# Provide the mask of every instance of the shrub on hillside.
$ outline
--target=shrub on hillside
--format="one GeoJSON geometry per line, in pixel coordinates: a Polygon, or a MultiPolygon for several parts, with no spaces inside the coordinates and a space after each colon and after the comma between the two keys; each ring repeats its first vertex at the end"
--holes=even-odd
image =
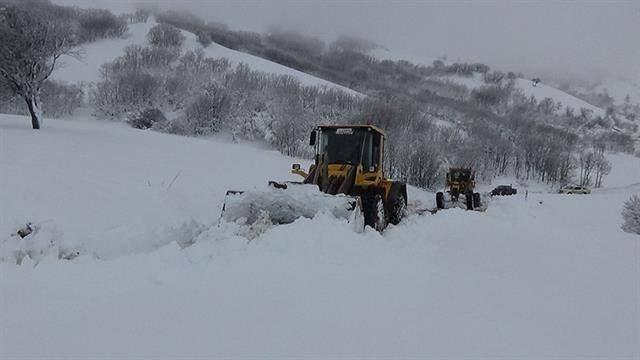
{"type": "MultiPolygon", "coordinates": [[[[43,113],[46,117],[58,118],[67,115],[71,115],[78,108],[82,105],[84,95],[81,86],[48,80],[43,83],[41,91],[41,102],[46,105],[42,107],[43,113]]],[[[24,105],[24,100],[15,94],[10,87],[4,86],[0,82],[0,113],[5,113],[23,115],[28,115],[28,112],[24,105]]]]}
{"type": "Polygon", "coordinates": [[[47,106],[43,109],[43,113],[47,116],[57,118],[66,115],[71,115],[78,108],[82,106],[84,93],[80,86],[72,84],[67,84],[55,81],[46,81],[43,85],[41,96],[42,96],[42,102],[47,106]]]}
{"type": "Polygon", "coordinates": [[[147,129],[152,128],[154,124],[159,123],[166,122],[167,120],[165,116],[160,109],[153,108],[149,108],[139,112],[135,112],[130,115],[127,121],[131,126],[137,129],[147,129]]]}
{"type": "Polygon", "coordinates": [[[158,24],[149,30],[147,35],[147,39],[151,45],[158,47],[181,47],[185,39],[180,30],[171,25],[167,24],[158,24]]]}
{"type": "Polygon", "coordinates": [[[181,120],[182,124],[182,128],[187,134],[194,135],[209,135],[220,131],[221,124],[229,110],[230,102],[230,98],[227,89],[215,86],[210,86],[204,94],[200,95],[185,109],[183,118],[181,120]]]}
{"type": "Polygon", "coordinates": [[[78,15],[79,29],[78,33],[79,39],[81,43],[94,41],[101,38],[116,38],[124,36],[128,29],[127,21],[124,17],[119,17],[107,10],[103,9],[78,9],[78,15]]]}
{"type": "Polygon", "coordinates": [[[640,196],[634,194],[625,204],[622,213],[624,221],[622,228],[625,232],[634,233],[640,235],[640,196]]]}

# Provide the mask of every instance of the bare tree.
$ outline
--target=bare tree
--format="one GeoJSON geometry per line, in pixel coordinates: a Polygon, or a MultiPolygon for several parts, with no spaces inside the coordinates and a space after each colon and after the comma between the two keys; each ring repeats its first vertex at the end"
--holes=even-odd
{"type": "Polygon", "coordinates": [[[640,196],[636,194],[631,197],[625,204],[622,213],[624,221],[622,228],[625,232],[634,233],[640,235],[640,196]]]}
{"type": "Polygon", "coordinates": [[[18,3],[11,3],[0,9],[0,39],[0,74],[9,84],[14,92],[25,100],[31,116],[33,129],[39,129],[41,124],[41,113],[40,92],[44,83],[52,73],[62,55],[79,55],[74,50],[75,39],[73,26],[54,17],[47,15],[45,11],[39,8],[37,3],[29,3],[30,9],[18,3]]]}
{"type": "Polygon", "coordinates": [[[604,177],[609,174],[612,168],[610,163],[607,159],[605,155],[605,148],[604,144],[596,144],[594,152],[594,162],[595,180],[594,185],[598,188],[602,186],[602,182],[604,177]]]}
{"type": "Polygon", "coordinates": [[[594,170],[596,166],[596,156],[594,152],[588,151],[589,152],[584,152],[579,155],[580,177],[579,181],[581,186],[587,186],[591,185],[592,181],[591,175],[594,170]]]}

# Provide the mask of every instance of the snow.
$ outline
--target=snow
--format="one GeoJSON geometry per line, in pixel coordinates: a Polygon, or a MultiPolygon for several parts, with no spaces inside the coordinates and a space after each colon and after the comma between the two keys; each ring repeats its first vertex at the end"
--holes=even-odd
{"type": "Polygon", "coordinates": [[[624,104],[626,96],[629,95],[632,104],[640,104],[640,82],[635,82],[631,80],[627,79],[609,78],[604,81],[595,87],[594,91],[603,91],[609,94],[614,99],[616,104],[624,104]]]}
{"type": "MultiPolygon", "coordinates": [[[[562,102],[562,112],[568,107],[574,109],[575,112],[579,112],[583,108],[593,111],[593,116],[604,116],[606,111],[596,106],[592,105],[565,92],[548,85],[541,83],[534,87],[531,80],[519,78],[515,80],[515,86],[523,91],[524,95],[528,97],[532,96],[539,102],[546,98],[550,98],[557,102],[562,102]]],[[[378,48],[371,51],[371,55],[379,59],[400,60],[406,60],[416,64],[431,66],[436,58],[421,57],[414,54],[397,52],[391,51],[385,48],[378,48]]],[[[466,77],[453,75],[447,76],[435,76],[436,79],[452,81],[457,84],[465,86],[472,90],[488,84],[484,83],[483,74],[474,72],[473,76],[466,77]]],[[[614,90],[614,96],[620,103],[626,95],[626,91],[630,91],[632,95],[637,93],[640,97],[640,86],[634,83],[618,81],[614,84],[609,86],[614,90]]],[[[450,64],[450,61],[445,61],[446,64],[450,64]]]]}
{"type": "Polygon", "coordinates": [[[257,191],[248,191],[241,193],[231,193],[226,196],[222,218],[231,222],[241,222],[247,224],[252,224],[259,220],[268,220],[272,223],[283,224],[291,223],[301,216],[308,218],[312,218],[320,212],[325,211],[338,218],[349,219],[356,208],[357,199],[343,195],[333,196],[319,191],[318,186],[310,184],[290,184],[283,183],[276,186],[286,186],[287,189],[271,187],[257,191]]]}
{"type": "Polygon", "coordinates": [[[468,77],[455,75],[436,77],[439,79],[446,81],[450,81],[459,85],[465,85],[468,89],[472,90],[487,85],[484,81],[483,74],[479,73],[473,73],[473,75],[468,77]]]}
{"type": "MultiPolygon", "coordinates": [[[[85,44],[82,48],[82,55],[80,59],[64,55],[61,59],[61,66],[57,67],[52,75],[52,79],[72,83],[94,83],[100,81],[100,70],[102,65],[113,60],[122,54],[126,47],[132,45],[147,45],[146,37],[149,30],[158,23],[151,17],[146,23],[130,24],[128,37],[123,39],[107,39],[85,44]]],[[[212,43],[204,49],[193,33],[181,30],[186,39],[184,49],[203,49],[207,57],[215,58],[226,58],[234,65],[244,63],[254,70],[277,75],[289,75],[297,79],[304,85],[339,89],[352,95],[363,96],[361,93],[345,87],[317,77],[276,63],[253,55],[230,49],[216,43],[212,43]]]]}
{"type": "MultiPolygon", "coordinates": [[[[254,55],[235,50],[230,49],[214,42],[204,49],[206,56],[214,58],[226,58],[234,65],[244,63],[254,70],[277,75],[289,75],[299,80],[303,85],[310,86],[329,87],[339,89],[355,96],[364,96],[360,93],[348,88],[317,77],[285,66],[254,55]]],[[[195,34],[184,31],[181,31],[186,38],[186,47],[194,49],[202,48],[195,34]]]]}
{"type": "Polygon", "coordinates": [[[100,80],[100,70],[102,65],[113,60],[123,54],[123,50],[128,46],[133,45],[146,45],[146,35],[151,28],[157,24],[151,18],[147,23],[129,24],[129,30],[128,37],[123,39],[104,39],[86,44],[81,47],[82,54],[80,60],[66,55],[60,58],[61,66],[56,67],[51,77],[52,79],[72,83],[94,83],[100,80]]]}
{"type": "Polygon", "coordinates": [[[418,65],[432,66],[434,61],[438,60],[442,61],[446,64],[450,64],[452,62],[445,59],[436,57],[429,57],[405,51],[399,51],[391,50],[387,48],[383,47],[379,47],[374,49],[369,52],[370,55],[380,60],[390,60],[394,61],[405,60],[418,65]]]}
{"type": "MultiPolygon", "coordinates": [[[[521,90],[525,96],[529,97],[533,96],[538,102],[550,97],[555,103],[559,102],[563,105],[559,112],[564,112],[567,107],[573,109],[577,113],[583,108],[593,111],[593,116],[605,116],[605,110],[590,104],[563,91],[542,83],[533,86],[531,80],[519,78],[515,80],[515,87],[521,90]]],[[[446,79],[458,84],[463,85],[471,89],[475,89],[487,85],[484,81],[481,73],[474,73],[472,77],[454,76],[439,77],[442,79],[446,79]]]]}
{"type": "Polygon", "coordinates": [[[562,102],[562,107],[561,111],[563,111],[567,108],[572,108],[577,113],[583,108],[593,111],[593,116],[605,116],[605,110],[590,104],[567,93],[553,87],[540,83],[534,86],[530,80],[520,78],[516,80],[516,87],[522,90],[527,97],[533,96],[537,101],[541,101],[546,98],[550,98],[556,102],[562,102]]]}
{"type": "MultiPolygon", "coordinates": [[[[9,259],[0,262],[0,358],[35,357],[91,358],[100,357],[146,357],[150,358],[205,357],[440,358],[638,358],[640,331],[639,237],[620,230],[622,203],[638,191],[639,159],[613,154],[614,168],[605,189],[584,197],[541,193],[495,198],[486,213],[450,209],[433,215],[412,215],[381,235],[370,229],[358,234],[347,221],[322,212],[312,219],[301,218],[291,224],[271,227],[249,241],[238,224],[217,223],[225,190],[263,188],[268,179],[287,180],[292,159],[247,145],[181,137],[131,129],[119,123],[48,119],[41,131],[30,131],[28,117],[0,115],[0,255],[12,244],[20,248],[22,240],[9,234],[30,220],[41,227],[35,235],[66,247],[81,246],[81,255],[71,261],[58,260],[56,252],[25,259],[20,267],[9,259]]],[[[432,194],[410,187],[410,201],[433,202],[432,194]]]]}
{"type": "Polygon", "coordinates": [[[268,180],[285,180],[294,179],[287,174],[294,160],[282,157],[275,151],[270,151],[229,143],[200,140],[148,131],[134,131],[125,124],[83,120],[46,120],[41,132],[33,132],[28,128],[29,120],[23,117],[2,115],[0,123],[2,149],[0,164],[1,207],[0,234],[9,234],[18,226],[30,221],[45,228],[55,228],[65,248],[80,248],[93,255],[104,258],[149,251],[172,241],[170,234],[193,221],[208,222],[218,218],[226,189],[248,189],[258,186],[266,186],[268,180]]]}

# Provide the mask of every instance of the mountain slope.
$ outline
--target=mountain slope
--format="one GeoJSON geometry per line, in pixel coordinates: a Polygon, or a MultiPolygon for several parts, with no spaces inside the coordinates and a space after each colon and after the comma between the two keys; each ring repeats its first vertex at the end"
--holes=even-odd
{"type": "Polygon", "coordinates": [[[129,24],[129,30],[128,37],[123,39],[105,39],[83,45],[81,48],[81,54],[80,58],[74,58],[66,55],[60,58],[61,65],[56,68],[52,75],[52,79],[62,81],[73,83],[93,83],[100,80],[100,69],[102,65],[113,60],[122,54],[124,49],[128,46],[133,45],[145,45],[147,41],[146,36],[148,32],[156,23],[151,18],[147,23],[129,24]]]}
{"type": "MultiPolygon", "coordinates": [[[[100,69],[102,65],[113,60],[122,54],[125,47],[132,45],[148,45],[146,37],[149,30],[158,23],[151,17],[146,23],[129,24],[129,36],[124,39],[114,39],[102,40],[84,45],[81,58],[77,59],[67,56],[61,57],[62,65],[53,72],[52,79],[75,83],[94,83],[100,80],[100,69]]],[[[288,75],[294,77],[304,85],[336,88],[354,95],[362,95],[357,92],[347,88],[306,73],[284,66],[262,58],[238,51],[232,50],[214,43],[205,48],[198,42],[195,35],[189,32],[181,30],[186,39],[183,50],[194,49],[203,49],[207,57],[218,58],[226,58],[234,65],[242,63],[247,64],[251,69],[275,75],[288,75]]]]}
{"type": "MultiPolygon", "coordinates": [[[[543,83],[534,86],[530,80],[521,78],[517,78],[515,81],[516,88],[521,90],[527,97],[533,97],[539,102],[546,98],[551,98],[555,103],[559,102],[563,105],[560,111],[564,111],[566,107],[572,109],[578,113],[582,108],[592,111],[594,116],[604,116],[606,112],[602,109],[563,91],[543,83]]],[[[376,49],[370,54],[378,59],[403,60],[408,60],[413,62],[418,65],[431,66],[434,60],[439,60],[449,65],[453,62],[433,58],[424,58],[412,55],[399,55],[386,49],[376,49]]],[[[457,84],[465,86],[471,90],[488,85],[483,78],[483,74],[474,72],[473,76],[459,76],[455,75],[445,76],[434,76],[438,79],[451,81],[457,84]]]]}

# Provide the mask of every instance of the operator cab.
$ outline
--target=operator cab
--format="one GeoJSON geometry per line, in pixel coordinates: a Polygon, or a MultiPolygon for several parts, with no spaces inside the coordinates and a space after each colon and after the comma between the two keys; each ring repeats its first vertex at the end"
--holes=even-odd
{"type": "Polygon", "coordinates": [[[373,126],[365,125],[357,125],[355,126],[324,126],[316,128],[311,132],[310,145],[315,146],[316,163],[318,163],[321,159],[323,163],[330,165],[351,165],[353,166],[362,165],[363,172],[377,172],[383,163],[382,152],[384,137],[384,133],[379,129],[373,126]]]}

